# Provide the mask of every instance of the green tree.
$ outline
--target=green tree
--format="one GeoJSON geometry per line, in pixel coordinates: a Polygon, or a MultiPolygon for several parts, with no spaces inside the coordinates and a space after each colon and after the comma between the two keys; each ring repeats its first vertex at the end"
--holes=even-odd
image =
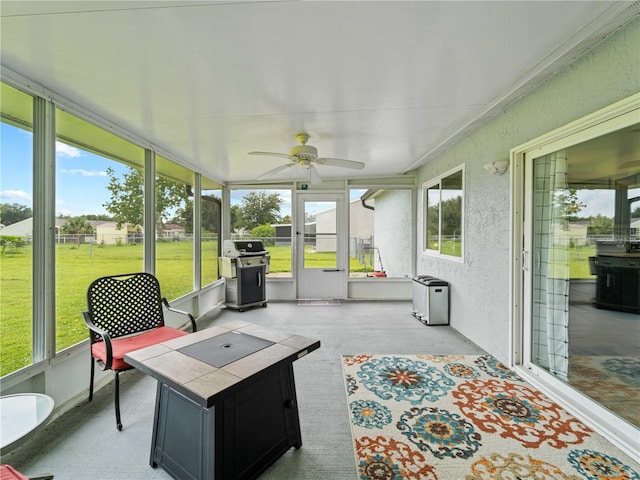
{"type": "Polygon", "coordinates": [[[114,170],[108,166],[106,172],[110,178],[107,188],[111,194],[110,200],[103,205],[111,215],[113,215],[119,229],[125,223],[130,223],[134,225],[143,225],[144,205],[143,187],[144,181],[142,171],[135,168],[129,167],[127,172],[123,174],[122,178],[117,177],[114,170]]]}
{"type": "Polygon", "coordinates": [[[263,224],[257,226],[252,229],[250,233],[251,237],[255,238],[262,239],[265,246],[271,246],[275,245],[275,228],[270,224],[263,224]]]}
{"type": "MultiPolygon", "coordinates": [[[[187,190],[184,184],[174,181],[159,175],[156,179],[155,205],[156,211],[156,230],[158,233],[162,232],[164,224],[167,223],[169,214],[177,209],[184,209],[186,204],[192,203],[189,199],[187,190]]],[[[182,219],[178,224],[185,227],[185,231],[193,232],[192,221],[187,224],[186,219],[182,219]]],[[[193,210],[192,205],[190,210],[193,210]]],[[[193,216],[191,213],[191,220],[193,216]]]]}
{"type": "Polygon", "coordinates": [[[591,218],[590,223],[588,227],[588,235],[598,235],[613,234],[614,222],[611,218],[599,214],[596,216],[591,218]]]}
{"type": "Polygon", "coordinates": [[[280,208],[284,202],[279,193],[266,194],[268,193],[261,191],[259,192],[251,192],[244,196],[242,200],[241,211],[241,226],[248,230],[250,230],[259,225],[266,224],[272,224],[280,222],[280,208]]]}
{"type": "Polygon", "coordinates": [[[193,200],[188,198],[185,202],[183,207],[177,209],[176,214],[169,222],[180,225],[185,227],[185,233],[193,233],[193,200]]]}
{"type": "Polygon", "coordinates": [[[24,205],[19,204],[15,203],[10,204],[8,203],[2,203],[0,206],[0,221],[3,225],[7,226],[32,217],[32,209],[24,205]]]}
{"type": "Polygon", "coordinates": [[[75,235],[78,246],[80,242],[81,235],[86,234],[92,234],[94,230],[93,226],[87,221],[86,217],[82,216],[78,216],[76,217],[71,217],[65,224],[61,226],[60,231],[62,234],[69,235],[75,235]]]}
{"type": "Polygon", "coordinates": [[[462,196],[457,196],[457,197],[446,200],[442,202],[442,235],[448,236],[461,235],[462,215],[461,213],[462,201],[462,196]]]}
{"type": "Polygon", "coordinates": [[[60,231],[64,234],[88,234],[93,233],[94,229],[92,225],[87,221],[86,217],[82,216],[77,216],[69,219],[65,224],[61,226],[60,231]]]}
{"type": "MultiPolygon", "coordinates": [[[[203,195],[201,205],[201,225],[203,232],[214,233],[219,233],[219,213],[221,200],[216,195],[203,195]]],[[[194,202],[190,197],[182,207],[178,209],[175,216],[169,222],[184,226],[186,233],[193,233],[193,218],[194,202]]],[[[187,193],[189,197],[194,196],[190,188],[187,193]]]]}
{"type": "Polygon", "coordinates": [[[238,205],[230,205],[230,221],[231,231],[235,231],[242,227],[242,208],[238,205]]]}
{"type": "Polygon", "coordinates": [[[586,204],[578,201],[577,196],[577,189],[565,189],[559,190],[554,193],[554,206],[556,209],[564,230],[569,230],[569,222],[578,220],[578,214],[582,209],[586,207],[586,204]]]}
{"type": "MultiPolygon", "coordinates": [[[[144,180],[142,170],[128,166],[128,171],[123,174],[122,178],[117,177],[113,169],[109,167],[106,171],[110,178],[107,188],[111,193],[111,199],[103,205],[114,218],[119,228],[125,223],[130,223],[134,225],[143,225],[144,205],[144,196],[143,192],[144,180]]],[[[161,232],[170,214],[174,212],[179,208],[183,208],[188,199],[188,194],[184,184],[159,176],[156,180],[155,205],[156,213],[156,232],[161,232]]]]}

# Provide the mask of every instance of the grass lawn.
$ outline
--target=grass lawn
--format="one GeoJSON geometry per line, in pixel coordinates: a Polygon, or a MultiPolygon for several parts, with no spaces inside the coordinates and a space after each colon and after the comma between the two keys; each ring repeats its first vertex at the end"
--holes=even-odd
{"type": "MultiPolygon", "coordinates": [[[[56,246],[56,349],[61,350],[89,337],[81,312],[86,309],[86,290],[90,283],[99,276],[143,271],[143,244],[100,246],[63,244],[56,246]]],[[[32,247],[28,245],[20,248],[6,249],[0,260],[0,376],[32,363],[32,247]]],[[[156,246],[157,264],[157,276],[161,284],[163,296],[172,300],[193,291],[192,270],[192,244],[188,242],[158,242],[156,246]]],[[[570,250],[571,278],[593,278],[589,272],[588,257],[595,254],[595,247],[578,247],[570,250]]],[[[213,242],[203,242],[203,284],[209,284],[217,279],[217,244],[213,242]]],[[[291,273],[291,248],[287,246],[269,246],[271,273],[291,273]]],[[[315,267],[335,267],[335,252],[313,252],[310,246],[305,251],[305,265],[315,267]]],[[[350,258],[350,272],[364,272],[364,267],[354,258],[350,258]]]]}
{"type": "MultiPolygon", "coordinates": [[[[86,309],[86,291],[92,281],[101,276],[143,271],[143,245],[139,244],[100,246],[85,244],[79,245],[61,244],[56,246],[55,268],[56,272],[56,349],[60,350],[88,338],[88,331],[84,323],[81,312],[86,309]]],[[[0,313],[0,376],[31,363],[32,342],[31,333],[32,305],[32,249],[30,245],[4,252],[0,260],[0,298],[2,302],[0,313]]],[[[169,299],[174,299],[193,290],[192,244],[188,242],[158,242],[156,248],[158,262],[157,273],[162,289],[162,294],[169,299]]],[[[202,275],[211,282],[217,277],[217,259],[205,252],[204,268],[211,272],[202,275]]]]}
{"type": "MultiPolygon", "coordinates": [[[[56,347],[58,351],[88,338],[88,331],[84,323],[81,312],[86,309],[86,292],[90,283],[100,276],[143,271],[143,244],[101,246],[85,244],[58,244],[56,248],[56,347]]],[[[8,248],[0,258],[0,298],[2,305],[0,312],[0,376],[32,363],[32,246],[28,245],[18,248],[8,248]]],[[[163,296],[172,300],[191,292],[193,288],[193,246],[191,242],[157,242],[156,247],[156,274],[160,282],[163,296]]],[[[203,260],[202,272],[203,284],[209,284],[217,279],[217,241],[202,243],[203,260]]],[[[291,248],[287,246],[272,246],[268,248],[271,257],[270,270],[274,274],[291,272],[291,248]]],[[[335,253],[321,253],[305,252],[311,264],[326,265],[335,264],[335,253]]],[[[352,258],[352,268],[357,270],[363,267],[352,258]]]]}

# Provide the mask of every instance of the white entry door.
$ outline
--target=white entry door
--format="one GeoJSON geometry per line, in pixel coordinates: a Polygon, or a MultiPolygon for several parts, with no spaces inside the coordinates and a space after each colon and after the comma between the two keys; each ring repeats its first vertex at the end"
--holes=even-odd
{"type": "Polygon", "coordinates": [[[296,251],[297,299],[346,299],[346,283],[348,272],[348,242],[346,237],[345,194],[331,193],[303,193],[298,195],[297,206],[296,251]]]}

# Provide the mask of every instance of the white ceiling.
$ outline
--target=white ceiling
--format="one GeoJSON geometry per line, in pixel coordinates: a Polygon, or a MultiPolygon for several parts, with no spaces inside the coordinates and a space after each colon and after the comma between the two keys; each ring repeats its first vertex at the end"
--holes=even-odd
{"type": "MultiPolygon", "coordinates": [[[[631,2],[581,1],[373,1],[264,1],[260,2],[128,1],[0,1],[2,65],[144,139],[210,177],[227,182],[250,182],[258,175],[287,161],[279,158],[246,155],[255,150],[288,153],[298,131],[308,131],[321,156],[365,161],[366,167],[361,172],[326,166],[317,167],[323,178],[370,178],[400,175],[416,167],[561,68],[619,25],[612,22],[631,2]]],[[[276,178],[294,179],[294,167],[276,178]]]]}

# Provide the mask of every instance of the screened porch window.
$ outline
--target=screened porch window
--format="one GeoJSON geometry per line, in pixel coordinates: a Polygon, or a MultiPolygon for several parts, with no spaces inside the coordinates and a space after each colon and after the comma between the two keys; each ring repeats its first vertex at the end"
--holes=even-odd
{"type": "Polygon", "coordinates": [[[0,172],[0,222],[2,226],[0,233],[0,301],[2,305],[0,309],[0,377],[33,363],[33,310],[32,306],[33,284],[33,163],[33,98],[26,94],[4,84],[0,84],[0,95],[2,99],[2,122],[0,126],[0,172]]]}
{"type": "Polygon", "coordinates": [[[252,188],[232,190],[230,212],[231,236],[235,239],[245,239],[249,238],[262,240],[265,247],[269,252],[270,258],[270,264],[269,277],[292,277],[292,230],[293,226],[291,214],[291,189],[274,189],[252,188]]]}

